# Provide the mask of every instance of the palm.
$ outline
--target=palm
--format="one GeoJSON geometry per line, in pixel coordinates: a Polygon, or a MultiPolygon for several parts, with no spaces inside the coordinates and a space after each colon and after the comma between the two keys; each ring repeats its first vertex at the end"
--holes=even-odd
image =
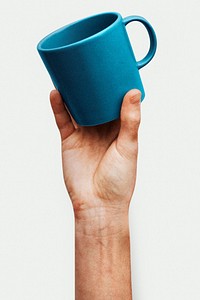
{"type": "Polygon", "coordinates": [[[78,205],[82,208],[86,208],[94,206],[108,205],[115,205],[124,202],[129,203],[135,185],[135,181],[137,154],[137,143],[134,144],[134,151],[129,155],[124,151],[122,143],[118,142],[118,137],[120,130],[120,120],[115,121],[102,125],[91,127],[82,127],[74,128],[68,113],[63,111],[61,117],[61,107],[56,111],[55,104],[52,105],[55,114],[57,123],[62,137],[62,152],[63,170],[65,183],[71,199],[74,206],[78,205]]]}

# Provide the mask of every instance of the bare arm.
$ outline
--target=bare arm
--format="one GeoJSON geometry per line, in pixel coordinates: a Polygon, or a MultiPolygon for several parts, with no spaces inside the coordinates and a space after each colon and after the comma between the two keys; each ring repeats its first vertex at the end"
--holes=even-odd
{"type": "Polygon", "coordinates": [[[91,227],[95,226],[95,233],[93,228],[76,220],[76,230],[75,247],[76,251],[75,258],[76,264],[75,268],[76,280],[76,300],[89,299],[124,299],[128,300],[132,299],[131,292],[130,252],[130,244],[129,237],[128,220],[127,216],[110,216],[112,215],[106,216],[106,212],[102,212],[105,218],[110,219],[106,228],[103,220],[98,221],[99,225],[92,222],[91,227]],[[112,219],[116,217],[116,221],[112,219]],[[99,229],[96,231],[97,226],[99,229]]]}
{"type": "Polygon", "coordinates": [[[140,92],[132,89],[125,97],[122,106],[120,119],[109,123],[92,127],[79,127],[70,116],[63,104],[60,94],[56,91],[52,91],[50,98],[56,121],[61,135],[63,170],[66,187],[70,196],[74,210],[75,222],[75,288],[76,300],[113,300],[132,299],[131,284],[130,249],[128,214],[130,201],[135,187],[138,149],[138,131],[140,120],[140,92]]]}

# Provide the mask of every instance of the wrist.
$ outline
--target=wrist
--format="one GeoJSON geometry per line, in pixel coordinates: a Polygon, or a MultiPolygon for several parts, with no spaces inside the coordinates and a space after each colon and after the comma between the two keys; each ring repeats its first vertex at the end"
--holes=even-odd
{"type": "Polygon", "coordinates": [[[101,206],[99,207],[92,207],[88,209],[84,210],[80,212],[74,211],[75,219],[75,230],[76,236],[83,236],[89,238],[89,237],[96,238],[117,237],[124,237],[129,236],[129,226],[128,213],[128,209],[118,207],[114,207],[110,208],[110,207],[101,206]]]}

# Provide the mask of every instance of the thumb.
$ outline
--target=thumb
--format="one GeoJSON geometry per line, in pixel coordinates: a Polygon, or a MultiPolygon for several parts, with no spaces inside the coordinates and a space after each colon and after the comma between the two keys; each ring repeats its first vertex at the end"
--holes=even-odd
{"type": "Polygon", "coordinates": [[[133,159],[133,156],[137,156],[138,150],[138,131],[140,123],[141,114],[140,111],[141,93],[138,89],[133,89],[128,92],[124,97],[121,109],[121,113],[120,118],[121,122],[119,134],[116,142],[116,146],[119,153],[123,156],[129,159],[133,159]]]}

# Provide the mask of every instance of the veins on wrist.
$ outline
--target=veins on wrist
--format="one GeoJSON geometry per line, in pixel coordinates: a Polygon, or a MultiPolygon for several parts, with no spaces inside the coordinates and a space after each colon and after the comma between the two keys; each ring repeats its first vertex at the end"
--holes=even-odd
{"type": "Polygon", "coordinates": [[[109,209],[104,207],[92,207],[92,208],[85,210],[81,212],[75,212],[75,226],[76,234],[80,236],[95,237],[100,238],[112,236],[118,236],[125,235],[129,234],[128,215],[128,211],[120,211],[119,212],[120,208],[109,209]]]}

